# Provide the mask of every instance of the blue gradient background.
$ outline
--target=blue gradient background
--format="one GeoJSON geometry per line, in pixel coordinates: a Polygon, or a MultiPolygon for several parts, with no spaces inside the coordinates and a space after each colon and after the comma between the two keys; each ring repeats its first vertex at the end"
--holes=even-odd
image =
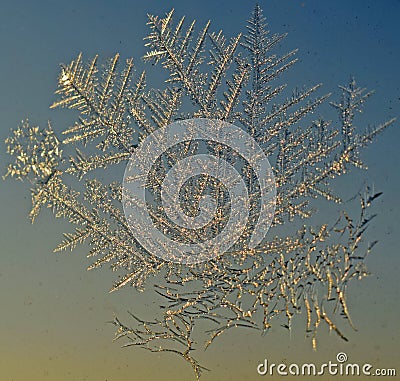
{"type": "MultiPolygon", "coordinates": [[[[64,221],[55,221],[46,210],[35,225],[30,225],[27,218],[30,206],[29,186],[8,180],[0,183],[1,208],[0,241],[0,380],[14,381],[59,380],[115,381],[124,380],[194,380],[191,368],[177,356],[152,354],[139,349],[121,349],[118,343],[111,343],[114,327],[105,323],[116,314],[126,318],[126,310],[133,310],[140,316],[149,317],[157,308],[157,301],[146,295],[138,295],[129,287],[111,295],[107,293],[115,276],[108,269],[86,272],[87,261],[84,247],[72,253],[53,254],[52,250],[61,239],[61,233],[70,229],[64,221]]],[[[188,20],[196,18],[201,26],[210,18],[213,30],[223,29],[228,37],[242,31],[254,5],[252,1],[222,0],[182,1],[184,0],[140,2],[136,1],[0,2],[0,113],[1,117],[0,140],[4,140],[21,119],[28,117],[32,122],[44,126],[49,118],[58,132],[73,121],[73,113],[63,110],[52,111],[47,108],[53,101],[60,61],[67,63],[81,51],[87,59],[98,53],[102,60],[120,52],[123,59],[133,56],[140,69],[144,66],[140,59],[145,51],[142,40],[147,34],[146,13],[162,14],[175,7],[177,16],[187,15],[188,20]]],[[[335,359],[337,353],[344,350],[352,362],[369,362],[376,367],[396,368],[400,373],[399,284],[400,264],[398,244],[400,212],[399,194],[400,132],[398,123],[382,135],[362,156],[369,165],[369,172],[356,172],[339,183],[344,191],[357,191],[365,180],[385,195],[375,205],[379,214],[369,232],[371,238],[381,241],[367,263],[372,275],[350,287],[348,298],[352,316],[359,332],[354,332],[342,322],[350,341],[346,344],[323,328],[319,335],[319,350],[313,353],[309,339],[304,338],[303,321],[300,317],[290,338],[284,328],[276,326],[264,338],[254,332],[234,331],[218,340],[205,352],[199,351],[198,358],[213,371],[204,374],[201,380],[212,381],[272,379],[256,375],[256,367],[265,357],[274,362],[325,362],[335,359]]],[[[399,44],[400,1],[344,1],[275,0],[260,2],[272,32],[289,32],[282,51],[298,47],[300,62],[284,77],[290,87],[323,83],[325,92],[336,91],[336,85],[345,83],[353,73],[361,85],[376,90],[358,121],[361,127],[400,115],[399,44]]],[[[158,68],[150,67],[151,85],[156,86],[163,77],[158,68]]],[[[8,160],[4,144],[0,151],[1,162],[5,164],[8,160]]],[[[317,377],[321,379],[342,379],[338,377],[317,377]]],[[[285,377],[273,376],[274,381],[285,377]]]]}

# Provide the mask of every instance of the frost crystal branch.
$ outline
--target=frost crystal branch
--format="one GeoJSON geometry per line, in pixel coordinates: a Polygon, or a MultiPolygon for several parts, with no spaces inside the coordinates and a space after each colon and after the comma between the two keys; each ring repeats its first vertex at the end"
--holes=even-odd
{"type": "Polygon", "coordinates": [[[287,85],[280,82],[282,75],[295,64],[297,49],[280,55],[276,53],[286,34],[269,34],[260,6],[256,6],[244,32],[228,39],[221,32],[210,32],[210,21],[196,32],[195,20],[187,25],[184,17],[174,24],[172,11],[163,18],[149,15],[150,34],[145,39],[148,50],[143,61],[161,65],[170,74],[165,89],[149,89],[146,84],[146,72],[136,74],[131,58],[122,63],[118,54],[99,68],[97,56],[86,64],[80,55],[68,65],[62,65],[56,93],[58,98],[50,108],[63,107],[79,111],[79,119],[57,136],[49,124],[44,130],[25,121],[6,141],[8,152],[14,158],[5,175],[21,180],[27,179],[32,185],[32,222],[43,207],[51,208],[56,217],[65,217],[76,229],[66,234],[54,251],[72,250],[79,244],[86,243],[93,262],[89,269],[99,268],[108,262],[112,269],[125,271],[114,284],[112,292],[128,284],[145,291],[152,276],[151,288],[163,298],[162,314],[151,321],[145,321],[133,315],[131,324],[125,326],[118,317],[113,322],[117,327],[116,339],[125,339],[125,346],[138,346],[156,352],[166,351],[177,354],[189,363],[198,378],[204,369],[192,356],[194,349],[199,347],[195,330],[199,320],[209,324],[205,348],[226,331],[239,327],[266,331],[274,324],[280,324],[291,331],[293,317],[303,313],[307,317],[305,331],[316,349],[318,327],[324,324],[342,339],[348,340],[336,323],[338,312],[353,326],[346,300],[346,291],[350,281],[367,275],[365,259],[377,242],[365,243],[364,234],[373,216],[367,210],[380,193],[372,193],[369,188],[360,197],[360,214],[357,219],[344,212],[318,226],[306,225],[307,219],[321,212],[315,208],[315,199],[341,204],[341,197],[334,188],[334,179],[354,168],[365,168],[360,153],[375,137],[395,121],[395,118],[362,132],[355,128],[354,119],[372,93],[358,87],[354,79],[341,88],[341,99],[330,103],[340,116],[336,122],[312,115],[332,94],[320,95],[321,84],[287,93],[287,85]],[[251,199],[250,217],[243,235],[230,251],[215,259],[195,265],[176,264],[164,261],[144,249],[132,233],[122,210],[122,179],[113,177],[113,169],[125,165],[139,143],[156,130],[178,120],[200,117],[220,120],[239,125],[255,139],[269,158],[276,181],[277,196],[275,217],[266,239],[254,249],[249,248],[248,241],[255,220],[260,212],[260,188],[253,170],[234,150],[213,141],[191,141],[178,144],[162,154],[152,168],[147,183],[149,214],[161,232],[183,242],[200,242],[219,233],[230,217],[228,190],[218,180],[207,174],[194,176],[180,189],[180,203],[188,215],[197,216],[202,196],[211,195],[216,201],[215,219],[198,231],[179,228],[168,220],[160,200],[161,185],[169,170],[182,159],[203,152],[211,153],[237,167],[242,175],[251,199]],[[105,181],[97,180],[98,170],[105,170],[105,181]],[[85,191],[75,190],[78,181],[84,182],[85,191]]]}

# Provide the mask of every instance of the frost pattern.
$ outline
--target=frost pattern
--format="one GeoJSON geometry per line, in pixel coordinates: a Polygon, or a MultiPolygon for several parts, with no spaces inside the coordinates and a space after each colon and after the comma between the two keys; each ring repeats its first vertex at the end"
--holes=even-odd
{"type": "MultiPolygon", "coordinates": [[[[148,50],[143,61],[161,65],[168,72],[167,87],[163,89],[147,89],[145,72],[135,74],[132,59],[122,63],[118,54],[99,69],[97,56],[86,64],[80,56],[68,65],[62,65],[56,93],[58,98],[50,108],[61,107],[78,110],[80,118],[57,137],[49,124],[44,130],[24,121],[6,141],[8,152],[14,158],[5,175],[32,183],[32,222],[43,207],[51,208],[55,216],[67,219],[76,229],[66,234],[55,251],[74,249],[78,244],[87,243],[94,261],[89,270],[109,264],[113,270],[123,270],[125,274],[115,282],[112,292],[128,284],[143,292],[150,277],[154,277],[150,287],[163,297],[162,316],[148,322],[133,315],[128,325],[115,318],[116,339],[125,339],[125,346],[138,346],[154,352],[175,352],[190,364],[198,378],[204,369],[191,354],[198,345],[195,338],[197,322],[201,320],[210,325],[205,348],[228,329],[242,327],[266,332],[276,322],[291,330],[293,318],[299,314],[306,314],[306,333],[315,349],[317,328],[324,323],[343,340],[347,339],[336,324],[338,312],[353,326],[346,301],[346,291],[350,281],[367,275],[365,259],[377,242],[365,243],[364,234],[373,216],[367,212],[371,204],[381,194],[370,192],[369,187],[360,197],[360,216],[353,217],[344,212],[318,226],[303,223],[319,212],[313,205],[315,199],[341,204],[340,195],[333,190],[334,179],[354,168],[365,168],[360,153],[375,137],[395,121],[395,118],[362,132],[355,128],[354,119],[372,93],[358,86],[353,78],[346,86],[340,86],[341,98],[331,104],[339,114],[338,122],[312,117],[313,113],[331,94],[319,95],[321,85],[293,90],[287,97],[287,85],[279,82],[282,75],[295,64],[297,49],[281,55],[274,52],[286,35],[268,33],[260,7],[256,6],[248,23],[246,33],[227,39],[221,32],[210,32],[210,21],[196,33],[194,22],[187,24],[184,17],[174,24],[172,10],[163,18],[149,15],[150,35],[145,39],[148,50]],[[269,158],[276,179],[277,197],[276,212],[267,239],[253,250],[247,246],[252,226],[251,220],[235,248],[221,257],[198,265],[184,265],[163,261],[142,248],[130,231],[121,206],[121,178],[99,182],[98,170],[105,170],[107,180],[113,173],[113,167],[125,165],[140,140],[156,130],[178,120],[198,117],[216,119],[239,125],[255,139],[269,158]],[[84,182],[85,192],[74,190],[78,180],[84,182]]],[[[189,215],[197,215],[199,201],[204,194],[211,195],[216,199],[216,216],[212,224],[200,231],[174,231],[158,203],[160,183],[174,163],[202,150],[238,165],[253,201],[250,217],[255,220],[259,212],[259,187],[252,169],[228,147],[209,141],[180,143],[163,155],[149,177],[147,184],[154,201],[148,206],[156,223],[170,236],[193,242],[217,233],[226,220],[229,211],[223,186],[210,176],[195,176],[182,190],[180,198],[189,215]]]]}

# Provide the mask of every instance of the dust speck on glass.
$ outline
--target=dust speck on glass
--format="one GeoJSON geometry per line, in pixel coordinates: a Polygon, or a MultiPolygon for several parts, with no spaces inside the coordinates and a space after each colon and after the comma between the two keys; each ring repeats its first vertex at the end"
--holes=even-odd
{"type": "Polygon", "coordinates": [[[346,300],[346,291],[350,283],[367,275],[365,259],[376,243],[362,240],[372,216],[369,212],[370,204],[381,195],[367,188],[359,197],[359,213],[319,214],[323,224],[313,225],[310,219],[321,212],[321,205],[342,202],[340,192],[335,186],[335,178],[357,168],[365,168],[360,152],[380,133],[394,123],[392,119],[361,131],[355,128],[354,119],[372,93],[358,86],[353,78],[334,95],[321,93],[321,85],[292,90],[280,79],[295,63],[297,50],[279,54],[285,35],[268,33],[261,8],[256,5],[244,31],[228,39],[221,32],[212,32],[210,22],[201,27],[183,18],[174,21],[172,10],[163,19],[149,14],[150,34],[145,39],[148,50],[143,61],[160,65],[170,76],[157,90],[146,87],[146,72],[135,73],[132,58],[122,63],[118,54],[103,66],[99,66],[97,56],[85,63],[81,54],[68,65],[62,65],[58,80],[57,99],[50,108],[73,108],[80,113],[78,120],[58,136],[49,124],[43,129],[25,120],[6,141],[8,152],[13,158],[4,176],[31,182],[32,208],[29,216],[33,222],[43,207],[51,208],[56,217],[67,219],[76,230],[67,233],[55,251],[71,249],[84,243],[93,259],[92,270],[105,265],[125,271],[112,286],[112,292],[128,285],[145,292],[152,287],[163,299],[161,316],[145,322],[132,311],[132,320],[124,323],[115,317],[116,338],[124,341],[124,346],[137,346],[156,352],[174,352],[191,365],[197,379],[205,368],[193,357],[196,348],[207,347],[226,331],[240,327],[265,332],[274,324],[285,320],[284,327],[291,331],[293,317],[305,315],[305,330],[313,348],[317,348],[317,329],[325,324],[341,339],[348,340],[334,321],[334,314],[342,315],[345,324],[353,326],[346,300]],[[99,170],[105,170],[109,179],[116,165],[126,167],[125,177],[99,181],[99,170]],[[334,116],[316,117],[314,111],[329,101],[334,116]],[[206,342],[202,346],[197,326],[200,321],[208,325],[206,342]],[[148,277],[155,277],[156,283],[147,284],[148,277]]]}

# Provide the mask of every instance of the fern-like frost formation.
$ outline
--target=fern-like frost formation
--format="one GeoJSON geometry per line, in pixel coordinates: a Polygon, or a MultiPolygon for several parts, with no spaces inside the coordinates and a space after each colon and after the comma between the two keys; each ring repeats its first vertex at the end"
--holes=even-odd
{"type": "Polygon", "coordinates": [[[243,34],[227,39],[222,32],[210,32],[210,22],[200,29],[183,18],[174,23],[172,10],[163,19],[149,14],[150,35],[145,39],[148,50],[143,61],[160,65],[169,75],[164,89],[149,89],[146,84],[146,72],[136,73],[132,59],[122,63],[118,54],[99,69],[97,56],[85,64],[81,54],[68,65],[62,65],[58,80],[57,99],[50,108],[63,107],[80,111],[78,121],[57,136],[50,125],[42,129],[25,120],[6,141],[8,152],[15,160],[7,168],[6,176],[32,183],[32,208],[29,216],[33,222],[43,207],[51,208],[55,216],[67,219],[76,230],[64,234],[64,239],[54,251],[72,250],[79,244],[86,243],[93,261],[90,270],[107,264],[125,273],[114,284],[112,292],[130,284],[137,290],[146,291],[149,278],[153,277],[151,287],[163,298],[162,315],[152,321],[144,321],[132,313],[132,321],[124,323],[117,317],[113,322],[117,328],[116,339],[126,340],[124,346],[138,346],[154,352],[173,352],[189,362],[198,378],[204,369],[193,356],[193,350],[202,346],[196,327],[201,320],[208,325],[205,348],[226,331],[240,327],[266,332],[276,323],[292,330],[292,319],[301,313],[307,317],[305,331],[315,349],[317,345],[317,331],[320,325],[326,325],[342,339],[348,340],[337,324],[339,314],[353,327],[345,295],[350,282],[367,276],[365,259],[377,242],[365,243],[364,234],[372,218],[368,208],[379,195],[368,189],[360,195],[359,216],[350,216],[345,210],[338,215],[322,215],[318,218],[327,222],[317,226],[307,224],[307,220],[321,212],[314,204],[343,203],[334,186],[334,179],[356,168],[365,168],[360,152],[380,133],[395,122],[394,118],[362,132],[355,128],[354,119],[372,93],[358,86],[353,78],[341,88],[339,100],[330,102],[340,117],[335,122],[312,116],[318,107],[329,100],[332,94],[319,95],[321,84],[300,90],[296,88],[287,96],[287,85],[280,82],[282,75],[296,63],[297,49],[281,55],[275,53],[286,35],[269,33],[260,7],[256,6],[243,34]],[[254,219],[260,211],[258,180],[249,166],[229,148],[211,141],[184,142],[167,151],[154,166],[147,182],[153,201],[148,206],[155,224],[168,234],[195,242],[217,233],[223,227],[229,213],[225,188],[215,179],[208,175],[195,176],[182,190],[180,198],[188,214],[196,215],[200,198],[207,193],[216,199],[217,211],[211,225],[201,231],[176,230],[166,219],[159,201],[161,182],[170,168],[185,157],[204,151],[223,158],[240,168],[251,199],[250,221],[238,243],[220,257],[194,266],[164,261],[143,249],[131,232],[122,209],[122,177],[108,182],[97,180],[98,170],[105,170],[109,180],[114,166],[126,164],[139,142],[156,130],[177,120],[201,117],[222,120],[241,127],[254,138],[268,156],[276,181],[276,212],[268,235],[258,247],[249,250],[247,245],[254,219]],[[78,182],[84,183],[85,191],[80,193],[72,186],[78,182]]]}

